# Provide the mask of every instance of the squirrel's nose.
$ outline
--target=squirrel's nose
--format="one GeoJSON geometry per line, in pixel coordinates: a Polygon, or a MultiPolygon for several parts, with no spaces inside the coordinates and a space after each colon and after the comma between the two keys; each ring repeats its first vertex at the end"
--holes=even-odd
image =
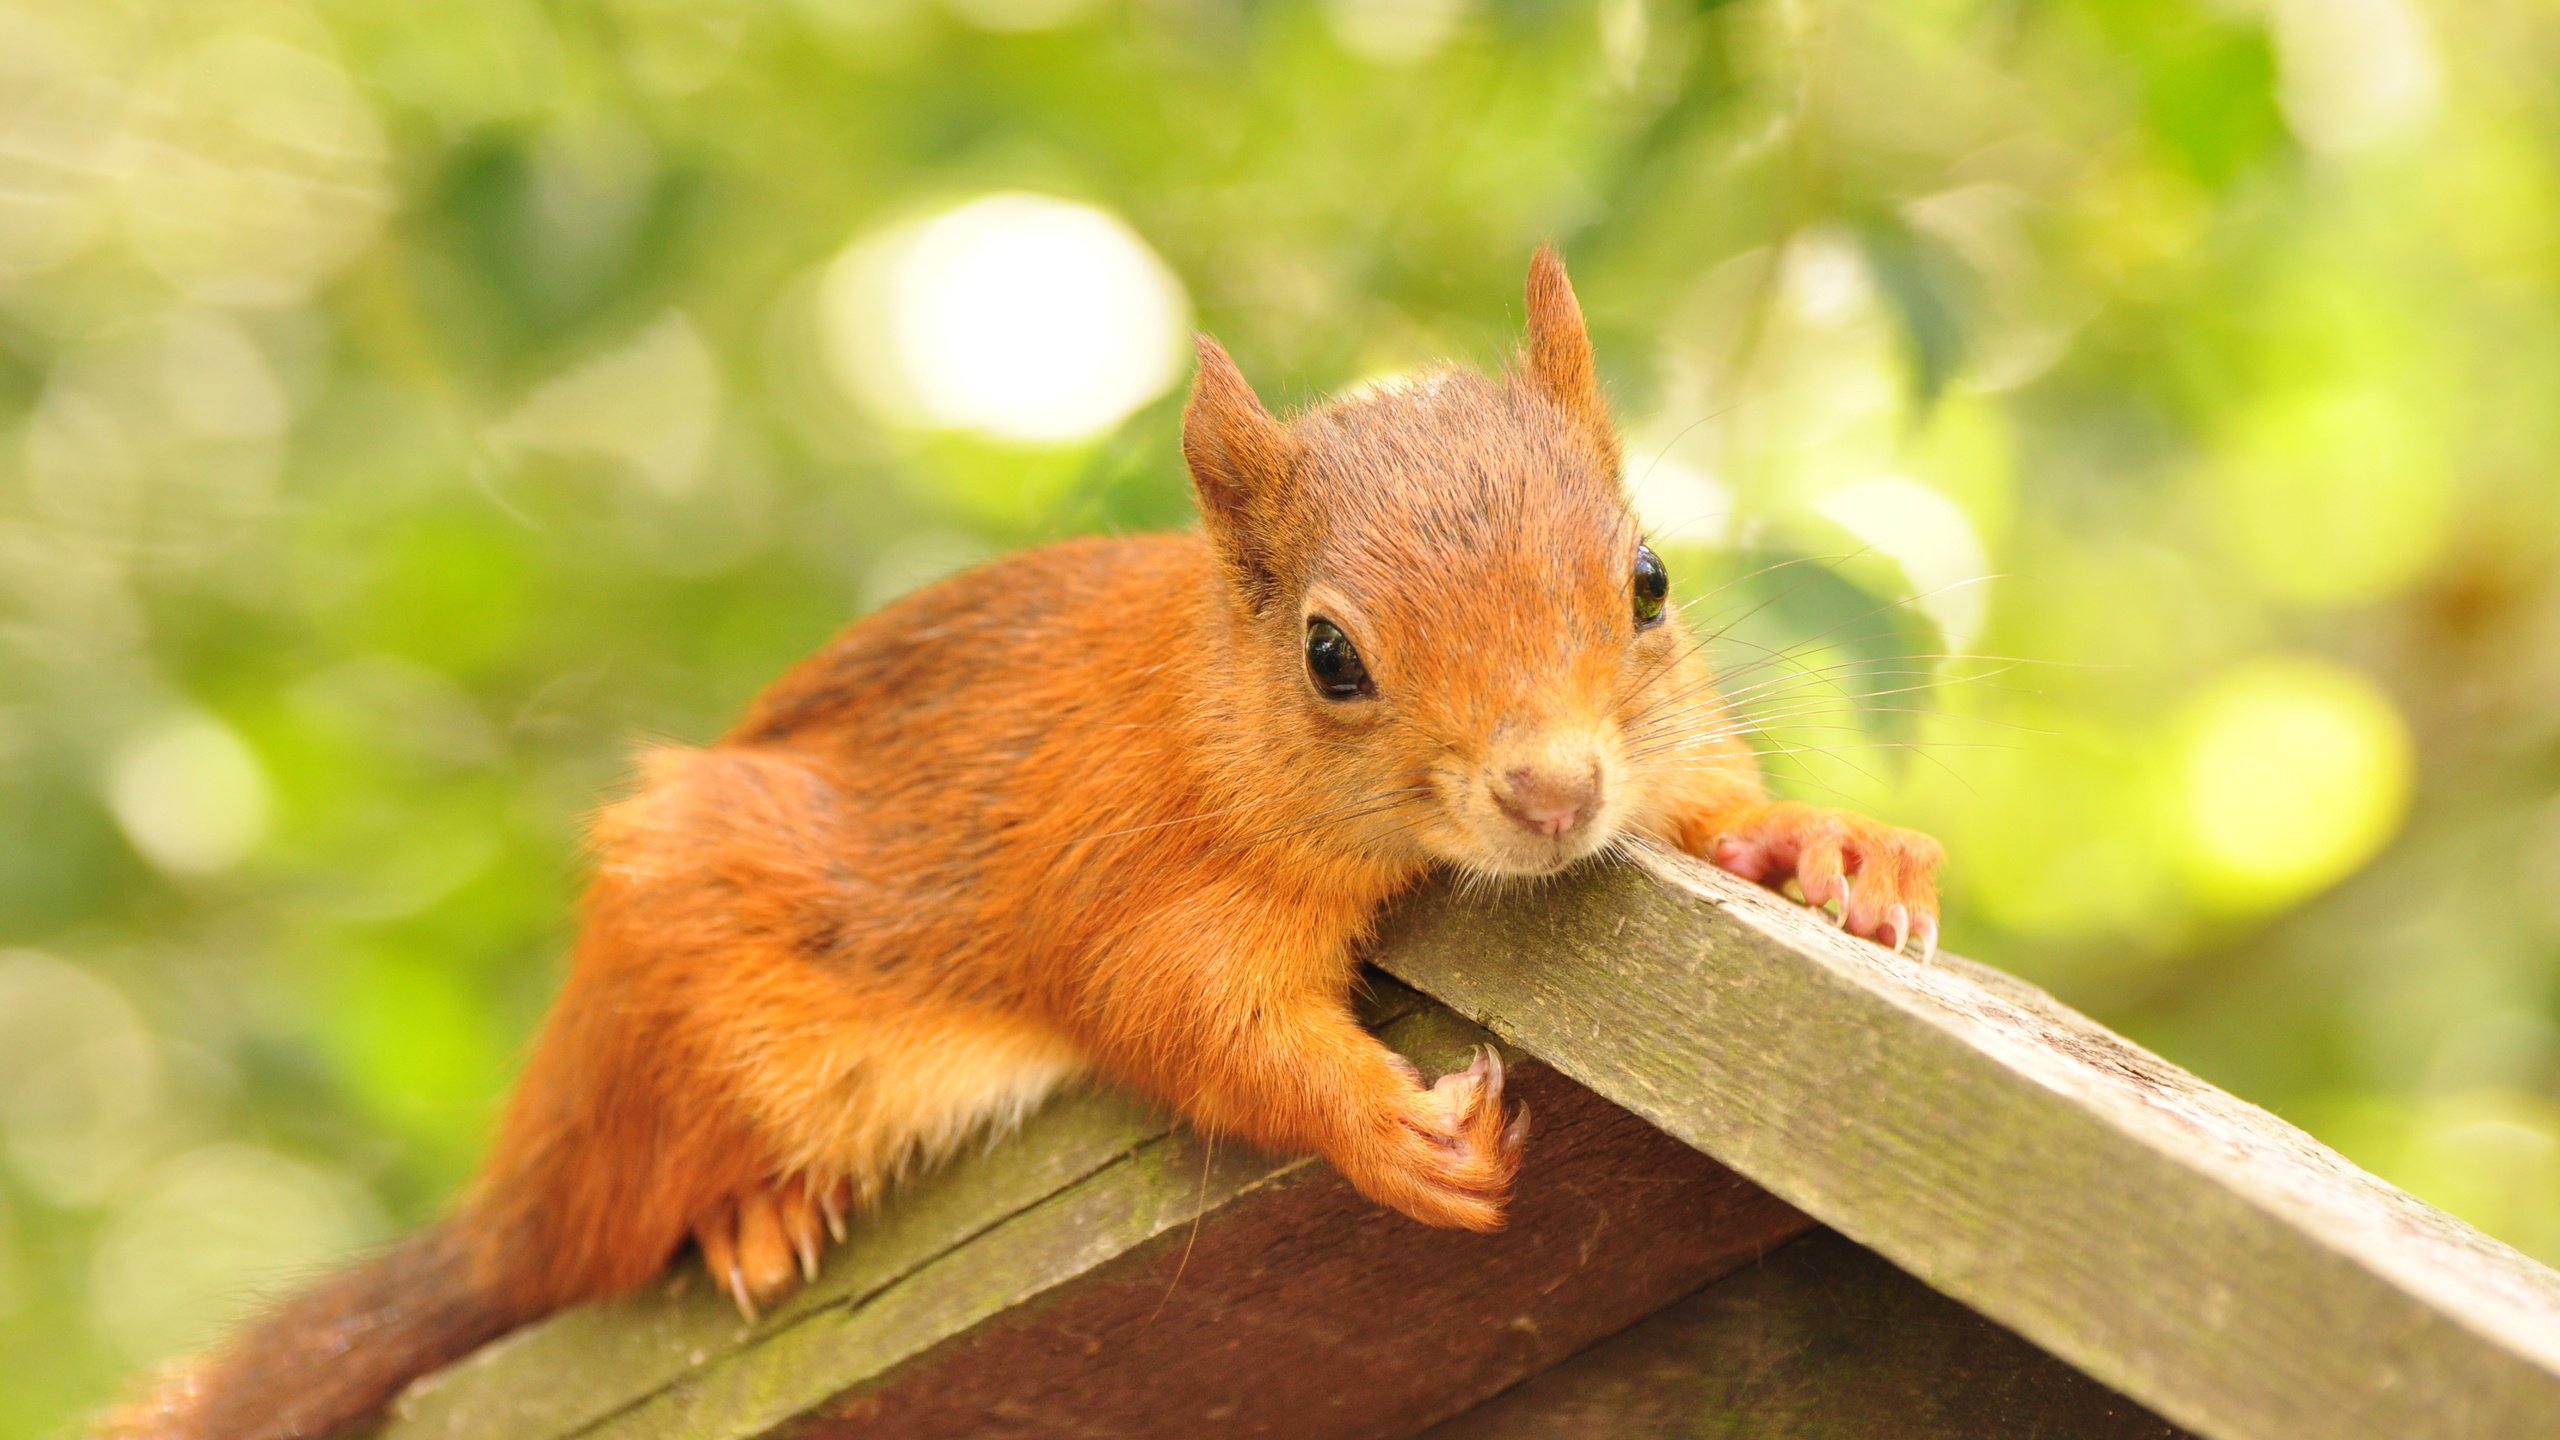
{"type": "Polygon", "coordinates": [[[1596,761],[1584,761],[1579,767],[1526,765],[1510,768],[1491,792],[1502,812],[1533,832],[1551,838],[1563,837],[1581,825],[1596,807],[1601,779],[1596,761]]]}

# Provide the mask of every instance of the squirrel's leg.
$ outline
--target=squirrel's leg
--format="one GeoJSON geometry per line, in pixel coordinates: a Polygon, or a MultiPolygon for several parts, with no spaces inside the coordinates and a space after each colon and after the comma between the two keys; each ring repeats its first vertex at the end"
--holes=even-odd
{"type": "Polygon", "coordinates": [[[867,928],[845,903],[837,870],[855,850],[836,822],[842,803],[813,769],[786,755],[751,751],[666,749],[648,756],[643,788],[599,816],[594,842],[599,858],[573,972],[511,1115],[489,1189],[525,1214],[534,1254],[566,1257],[562,1300],[629,1289],[660,1268],[689,1234],[714,1282],[749,1318],[816,1274],[829,1233],[841,1238],[849,1191],[887,1167],[905,1136],[893,1115],[858,1136],[838,1136],[831,1128],[867,1098],[856,1073],[885,1054],[861,1025],[883,1005],[826,956],[827,937],[867,928]]]}
{"type": "Polygon", "coordinates": [[[1258,916],[1260,924],[1218,922],[1193,909],[1174,922],[1139,933],[1100,966],[1100,981],[1082,1002],[1082,1037],[1102,1069],[1173,1104],[1200,1128],[1284,1152],[1322,1154],[1366,1196],[1426,1224],[1482,1231],[1498,1230],[1528,1134],[1528,1111],[1506,1116],[1500,1059],[1487,1049],[1470,1066],[1427,1085],[1415,1067],[1360,1027],[1350,1008],[1349,929],[1304,917],[1258,916]],[[1114,987],[1114,974],[1147,978],[1114,987]]]}
{"type": "Polygon", "coordinates": [[[1639,825],[1687,852],[1755,882],[1776,888],[1792,879],[1810,907],[1836,906],[1842,928],[1895,949],[1916,940],[1924,957],[1935,953],[1938,934],[1936,875],[1945,852],[1935,839],[1846,809],[1770,799],[1751,748],[1721,722],[1700,727],[1704,737],[1694,749],[1665,758],[1653,823],[1639,825]]]}

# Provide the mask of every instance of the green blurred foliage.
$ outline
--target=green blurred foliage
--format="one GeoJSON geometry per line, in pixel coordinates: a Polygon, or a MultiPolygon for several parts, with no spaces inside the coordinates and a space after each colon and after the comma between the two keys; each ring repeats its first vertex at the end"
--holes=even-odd
{"type": "Polygon", "coordinates": [[[1574,263],[1648,515],[1789,787],[1869,806],[1949,839],[1949,935],[2543,1258],[2560,1259],[2560,490],[2560,189],[2560,15],[2526,0],[2292,0],[1528,5],[1521,0],[587,0],[579,2],[0,0],[0,1434],[44,1434],[206,1333],[258,1288],[433,1215],[466,1178],[568,936],[581,824],[644,737],[713,738],[762,681],[886,595],[979,557],[1070,533],[1183,524],[1174,322],[1119,338],[1159,370],[1124,423],[1043,445],[901,418],[865,401],[828,346],[895,347],[830,299],[839,254],[993,192],[1034,192],[1118,216],[1276,402],[1511,344],[1528,250],[1553,237],[1574,263]]]}

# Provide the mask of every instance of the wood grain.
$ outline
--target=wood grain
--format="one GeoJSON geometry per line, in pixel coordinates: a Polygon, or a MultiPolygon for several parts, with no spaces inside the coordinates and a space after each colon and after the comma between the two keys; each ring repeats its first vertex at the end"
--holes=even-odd
{"type": "Polygon", "coordinates": [[[2180,1424],[2222,1437],[2548,1436],[2560,1433],[2560,1276],[2361,1171],[2293,1127],[2208,1086],[2011,979],[1951,958],[1925,965],[1842,935],[1763,891],[1677,856],[1646,855],[1641,868],[1596,869],[1491,903],[1426,894],[1390,923],[1380,964],[1653,1123],[1718,1158],[1924,1281],[2180,1424]]]}
{"type": "Polygon", "coordinates": [[[1977,1440],[2043,1436],[2090,1440],[2179,1440],[2185,1433],[1826,1229],[1807,1235],[1503,1394],[1425,1433],[1423,1440],[1977,1440]]]}

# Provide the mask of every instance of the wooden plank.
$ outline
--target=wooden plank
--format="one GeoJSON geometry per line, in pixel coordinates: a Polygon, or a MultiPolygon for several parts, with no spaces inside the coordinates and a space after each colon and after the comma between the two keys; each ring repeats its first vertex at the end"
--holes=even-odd
{"type": "MultiPolygon", "coordinates": [[[[1111,1091],[1089,1090],[1060,1097],[1005,1142],[957,1159],[858,1224],[848,1242],[831,1251],[818,1282],[775,1309],[761,1327],[750,1327],[707,1285],[689,1259],[678,1262],[661,1288],[617,1302],[583,1306],[517,1331],[407,1391],[382,1433],[385,1440],[542,1440],[576,1433],[632,1406],[676,1381],[820,1310],[860,1305],[953,1249],[1094,1174],[1163,1142],[1168,1120],[1111,1091]]],[[[1384,980],[1363,998],[1363,1020],[1385,1028],[1429,1005],[1402,985],[1384,980]]]]}
{"type": "Polygon", "coordinates": [[[2291,1126],[2219,1092],[2009,978],[1950,958],[1926,965],[1847,937],[1770,895],[1681,857],[1646,853],[1637,868],[1598,869],[1488,903],[1427,893],[1392,920],[1379,963],[1603,1094],[1718,1158],[1916,1276],[2185,1427],[2224,1437],[2546,1436],[2560,1433],[2560,1276],[2364,1173],[2291,1126]]]}
{"type": "MultiPolygon", "coordinates": [[[[1403,1435],[1510,1385],[1800,1232],[1811,1222],[1713,1162],[1522,1056],[1511,1086],[1537,1109],[1539,1176],[1520,1193],[1510,1230],[1492,1238],[1428,1230],[1369,1205],[1323,1165],[1225,1148],[1212,1156],[1190,1132],[1107,1124],[1108,1102],[1060,1138],[1043,1119],[978,1169],[929,1178],[878,1227],[835,1256],[819,1289],[752,1331],[721,1315],[700,1285],[559,1318],[462,1365],[409,1398],[390,1436],[725,1437],[768,1434],[942,1436],[1403,1435]],[[1044,1173],[1060,1182],[991,1224],[975,1223],[1039,1185],[1000,1161],[1005,1154],[1055,1148],[1044,1173]]],[[[1386,1037],[1428,1070],[1455,1067],[1483,1033],[1430,1006],[1388,1027],[1386,1037]]]]}
{"type": "Polygon", "coordinates": [[[1826,1229],[1805,1236],[1523,1384],[1425,1433],[1423,1440],[1955,1440],[2054,1435],[2082,1440],[2177,1440],[2186,1433],[1826,1229]]]}

